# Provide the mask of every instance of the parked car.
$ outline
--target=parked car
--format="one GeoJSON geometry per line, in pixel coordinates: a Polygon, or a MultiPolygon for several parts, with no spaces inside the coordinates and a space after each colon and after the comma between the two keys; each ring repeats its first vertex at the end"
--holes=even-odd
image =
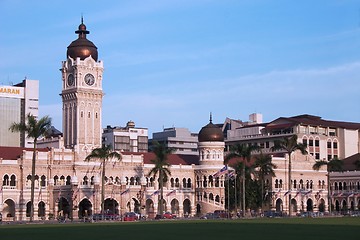
{"type": "Polygon", "coordinates": [[[215,214],[211,212],[207,213],[200,218],[203,219],[215,219],[219,217],[215,216],[215,214]]]}
{"type": "Polygon", "coordinates": [[[165,212],[162,217],[164,219],[173,219],[177,218],[177,215],[175,214],[170,213],[172,212],[165,212]]]}
{"type": "Polygon", "coordinates": [[[123,221],[135,221],[137,220],[137,216],[135,212],[127,212],[124,214],[123,221]]]}

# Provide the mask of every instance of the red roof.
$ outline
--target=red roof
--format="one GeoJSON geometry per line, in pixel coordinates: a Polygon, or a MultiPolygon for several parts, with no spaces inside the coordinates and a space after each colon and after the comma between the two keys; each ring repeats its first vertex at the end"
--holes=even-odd
{"type": "MultiPolygon", "coordinates": [[[[4,147],[0,146],[0,158],[4,159],[5,160],[17,160],[22,154],[24,150],[29,151],[33,151],[33,148],[14,147],[4,147]]],[[[44,152],[46,152],[50,150],[47,148],[37,148],[37,151],[44,152]]]]}
{"type": "Polygon", "coordinates": [[[358,153],[343,159],[342,161],[343,161],[342,171],[347,171],[360,170],[356,167],[355,163],[356,161],[360,161],[360,153],[358,153]]]}
{"type": "Polygon", "coordinates": [[[325,120],[318,116],[303,114],[304,115],[300,115],[291,117],[281,117],[269,123],[269,125],[265,128],[277,128],[277,126],[289,124],[289,126],[297,124],[300,124],[309,125],[327,127],[340,128],[351,129],[355,130],[360,129],[360,123],[337,121],[325,120]],[[278,124],[276,123],[281,122],[278,124]]]}

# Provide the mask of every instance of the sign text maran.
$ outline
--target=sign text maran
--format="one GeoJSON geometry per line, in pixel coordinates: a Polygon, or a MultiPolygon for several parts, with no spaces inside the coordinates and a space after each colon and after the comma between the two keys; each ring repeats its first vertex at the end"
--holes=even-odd
{"type": "Polygon", "coordinates": [[[11,88],[1,87],[0,88],[0,93],[16,94],[16,95],[20,94],[20,89],[11,88]]]}

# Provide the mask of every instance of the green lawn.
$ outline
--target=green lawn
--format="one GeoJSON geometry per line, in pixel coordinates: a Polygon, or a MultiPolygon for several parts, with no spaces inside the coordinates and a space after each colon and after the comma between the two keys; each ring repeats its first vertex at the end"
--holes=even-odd
{"type": "Polygon", "coordinates": [[[160,240],[164,239],[171,240],[188,240],[192,239],[209,240],[215,239],[219,240],[238,239],[246,240],[249,239],[283,240],[281,239],[298,240],[319,240],[323,239],[330,240],[355,239],[359,236],[360,218],[356,217],[350,218],[306,218],[278,219],[259,219],[237,220],[209,220],[167,221],[157,221],[126,223],[122,222],[116,223],[84,223],[62,224],[30,224],[10,225],[4,224],[0,225],[0,239],[5,240],[9,239],[14,240],[37,239],[56,240],[60,239],[64,240],[83,239],[90,240],[95,239],[99,240],[120,239],[153,239],[160,240]]]}

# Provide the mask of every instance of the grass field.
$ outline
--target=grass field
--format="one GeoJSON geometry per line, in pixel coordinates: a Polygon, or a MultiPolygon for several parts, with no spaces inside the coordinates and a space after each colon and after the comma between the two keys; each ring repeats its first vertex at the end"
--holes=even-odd
{"type": "Polygon", "coordinates": [[[283,219],[279,218],[273,219],[222,220],[188,220],[135,222],[99,223],[46,224],[29,224],[11,225],[4,224],[0,225],[0,240],[18,240],[33,239],[40,240],[44,239],[49,240],[63,240],[84,239],[88,240],[133,239],[179,240],[189,239],[206,240],[219,239],[223,240],[232,239],[252,240],[263,239],[270,240],[274,239],[279,240],[285,239],[298,240],[320,240],[358,239],[359,236],[360,218],[341,217],[343,218],[299,218],[283,219]]]}

